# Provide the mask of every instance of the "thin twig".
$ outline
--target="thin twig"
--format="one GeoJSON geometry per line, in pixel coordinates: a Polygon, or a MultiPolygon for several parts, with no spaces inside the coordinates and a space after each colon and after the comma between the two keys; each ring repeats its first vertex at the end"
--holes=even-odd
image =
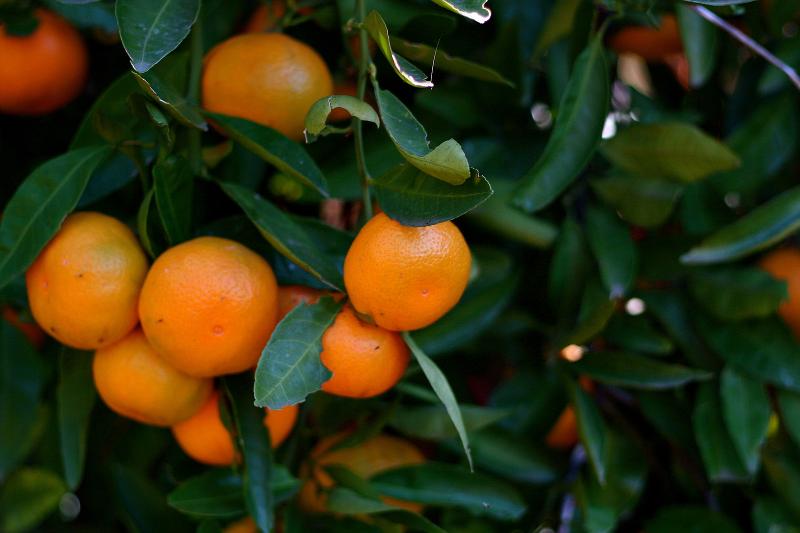
{"type": "Polygon", "coordinates": [[[788,77],[798,90],[800,90],[800,77],[794,69],[778,58],[757,42],[740,30],[726,21],[704,6],[696,5],[690,6],[690,8],[703,18],[722,29],[784,73],[788,77]]]}
{"type": "MultiPolygon", "coordinates": [[[[362,120],[353,117],[353,126],[357,165],[361,181],[365,220],[371,220],[373,213],[370,188],[371,179],[367,167],[365,156],[362,120]]],[[[359,31],[361,56],[359,60],[357,95],[360,100],[364,101],[366,92],[367,76],[369,64],[371,60],[369,52],[367,31],[363,25],[366,15],[365,0],[357,0],[357,14],[358,20],[361,24],[359,31]]]]}

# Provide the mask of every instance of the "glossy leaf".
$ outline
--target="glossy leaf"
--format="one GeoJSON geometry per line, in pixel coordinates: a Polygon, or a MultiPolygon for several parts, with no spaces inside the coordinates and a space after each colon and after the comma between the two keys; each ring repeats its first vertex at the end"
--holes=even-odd
{"type": "Polygon", "coordinates": [[[726,146],[690,124],[675,122],[648,124],[636,124],[622,130],[600,147],[603,155],[618,167],[633,174],[649,177],[661,177],[683,183],[690,183],[707,177],[715,173],[733,169],[740,165],[739,157],[726,146]]]}
{"type": "Polygon", "coordinates": [[[788,298],[786,282],[774,278],[764,271],[757,268],[737,267],[735,268],[721,268],[704,270],[693,274],[689,279],[689,288],[696,302],[720,320],[741,320],[751,318],[763,318],[776,312],[781,302],[788,298]]]}
{"type": "Polygon", "coordinates": [[[376,89],[376,98],[386,131],[401,154],[409,163],[427,174],[453,185],[459,185],[465,182],[471,175],[469,164],[461,146],[454,139],[449,139],[431,150],[427,133],[408,108],[393,94],[386,90],[376,89]]]}
{"type": "Polygon", "coordinates": [[[592,280],[586,287],[582,297],[577,322],[572,329],[557,341],[556,345],[563,346],[570,344],[584,344],[602,332],[612,317],[616,309],[616,302],[608,297],[607,291],[603,288],[598,280],[592,280]]]}
{"type": "Polygon", "coordinates": [[[377,179],[374,184],[375,193],[382,209],[391,218],[407,226],[427,226],[454,219],[470,211],[485,202],[493,193],[491,186],[483,176],[477,174],[460,185],[451,185],[428,175],[409,164],[403,164],[377,179]]]}
{"type": "Polygon", "coordinates": [[[783,423],[787,432],[797,445],[800,445],[800,393],[793,391],[781,389],[777,391],[777,397],[783,423]]]}
{"type": "Polygon", "coordinates": [[[240,450],[244,461],[243,482],[245,504],[248,512],[259,529],[263,531],[270,531],[274,524],[274,508],[275,502],[271,486],[272,482],[272,451],[269,433],[264,423],[263,411],[253,405],[252,379],[248,373],[225,378],[225,386],[231,407],[238,450],[240,450]]]}
{"type": "Polygon", "coordinates": [[[305,117],[305,125],[304,134],[307,144],[315,141],[317,137],[338,132],[327,124],[327,120],[332,111],[336,109],[342,109],[346,111],[352,116],[364,121],[371,122],[380,128],[380,120],[376,112],[370,104],[355,97],[347,95],[332,95],[316,101],[311,107],[305,117]]]}
{"type": "Polygon", "coordinates": [[[280,171],[294,177],[324,196],[328,196],[328,183],[314,161],[302,146],[289,139],[273,129],[244,119],[212,113],[205,114],[232,139],[270,164],[280,171]]]}
{"type": "Polygon", "coordinates": [[[185,158],[173,155],[159,161],[154,165],[152,170],[154,195],[160,219],[170,244],[175,245],[187,240],[191,235],[192,209],[194,176],[189,163],[185,158]]]}
{"type": "Polygon", "coordinates": [[[45,383],[45,369],[40,357],[21,332],[5,320],[0,320],[0,478],[4,478],[21,461],[30,449],[30,436],[34,431],[38,406],[45,383]]]}
{"type": "Polygon", "coordinates": [[[560,473],[562,465],[552,452],[542,449],[518,436],[499,429],[489,428],[471,434],[471,443],[473,456],[477,466],[502,477],[521,483],[536,485],[551,483],[557,479],[560,473]]]}
{"type": "Polygon", "coordinates": [[[146,72],[179,46],[188,34],[200,11],[200,0],[119,0],[116,5],[116,16],[120,32],[120,39],[131,60],[134,70],[141,73],[146,72]]]}
{"type": "Polygon", "coordinates": [[[327,508],[334,513],[349,515],[377,515],[395,523],[407,525],[413,531],[421,531],[425,533],[444,533],[445,530],[440,528],[422,516],[392,505],[383,502],[377,499],[367,497],[349,488],[335,487],[327,497],[327,508]]]}
{"type": "Polygon", "coordinates": [[[278,409],[304,401],[308,395],[320,389],[323,383],[332,377],[331,372],[323,365],[319,357],[322,350],[322,337],[327,329],[332,324],[343,304],[330,298],[324,298],[314,305],[302,304],[293,309],[277,326],[263,352],[256,371],[255,386],[254,390],[256,405],[278,409]]]}
{"type": "Polygon", "coordinates": [[[719,35],[716,27],[696,13],[687,4],[676,4],[676,14],[678,18],[683,46],[689,65],[689,82],[692,87],[701,87],[708,81],[715,68],[719,41],[719,35]]]}
{"type": "Polygon", "coordinates": [[[610,298],[621,298],[631,287],[636,275],[638,264],[637,252],[627,227],[610,211],[591,205],[587,212],[587,219],[586,232],[589,244],[598,262],[602,279],[609,292],[610,298]]]}
{"type": "Polygon", "coordinates": [[[367,16],[363,23],[365,28],[389,63],[398,76],[404,81],[413,87],[422,88],[428,88],[433,87],[432,81],[428,80],[427,75],[420,70],[405,58],[395,53],[392,48],[391,41],[386,23],[378,12],[373,10],[367,16]]]}
{"type": "Polygon", "coordinates": [[[466,77],[489,82],[503,84],[511,87],[515,85],[495,70],[485,66],[459,57],[455,57],[442,50],[420,43],[416,43],[390,36],[390,42],[393,50],[405,57],[417,62],[429,65],[436,70],[441,70],[466,77]]]}
{"type": "MultiPolygon", "coordinates": [[[[429,440],[442,440],[459,436],[444,406],[409,407],[393,412],[388,424],[406,435],[429,440]]],[[[460,408],[465,428],[470,433],[477,431],[493,424],[509,415],[509,411],[505,410],[471,405],[461,405],[460,408]]]]}
{"type": "Polygon", "coordinates": [[[550,264],[548,274],[548,281],[547,294],[550,305],[556,312],[559,319],[564,320],[571,319],[576,313],[580,300],[586,278],[591,262],[590,253],[583,228],[571,215],[563,221],[550,264]]]}
{"type": "Polygon", "coordinates": [[[226,194],[238,204],[270,244],[279,252],[300,267],[325,284],[337,290],[342,290],[343,284],[341,271],[338,265],[322,251],[306,230],[285,213],[263,198],[245,187],[228,182],[220,182],[219,184],[226,194]]]}
{"type": "Polygon", "coordinates": [[[555,3],[551,8],[544,26],[539,36],[534,53],[534,57],[537,58],[553,44],[570,34],[573,29],[575,17],[581,4],[581,0],[564,0],[555,3]]]}
{"type": "Polygon", "coordinates": [[[14,533],[23,532],[33,528],[56,510],[62,495],[66,492],[66,488],[62,480],[53,472],[39,468],[27,467],[19,470],[7,480],[0,493],[0,529],[7,533],[14,533]]]}
{"type": "Polygon", "coordinates": [[[712,375],[705,371],[689,368],[681,365],[660,362],[651,358],[619,352],[588,352],[582,359],[569,365],[580,373],[588,376],[598,381],[614,385],[639,389],[655,390],[679,387],[693,381],[709,379],[712,375]]]}
{"type": "Polygon", "coordinates": [[[686,264],[710,264],[727,262],[742,258],[764,249],[794,233],[800,228],[800,188],[794,188],[786,191],[758,207],[745,216],[716,232],[681,257],[681,261],[686,264]]]}
{"type": "Polygon", "coordinates": [[[726,367],[720,377],[720,394],[722,402],[722,411],[725,423],[734,446],[740,458],[750,475],[754,475],[757,471],[760,458],[760,449],[766,438],[771,414],[770,399],[762,383],[738,372],[730,367],[726,367]]]}
{"type": "Polygon", "coordinates": [[[204,131],[208,131],[208,125],[199,110],[190,102],[172,85],[154,70],[141,74],[137,72],[132,73],[143,90],[159,103],[175,118],[183,124],[204,131]]]}
{"type": "Polygon", "coordinates": [[[23,272],[33,261],[40,251],[58,230],[66,217],[76,206],[93,172],[110,153],[110,148],[93,146],[70,151],[47,162],[36,168],[16,191],[5,207],[0,225],[0,288],[6,285],[23,272]]]}
{"type": "MultiPolygon", "coordinates": [[[[510,205],[510,199],[507,195],[496,192],[486,201],[467,215],[473,219],[483,228],[503,238],[535,248],[547,248],[552,245],[558,233],[557,227],[547,220],[542,218],[535,218],[510,205]]],[[[497,182],[492,183],[493,188],[497,182]]]]}
{"type": "Polygon", "coordinates": [[[408,333],[404,332],[403,337],[437,397],[439,398],[447,412],[457,432],[465,453],[471,470],[473,469],[473,464],[468,436],[461,410],[450,385],[445,375],[439,368],[417,345],[408,333]]]}
{"type": "Polygon", "coordinates": [[[110,467],[112,487],[112,492],[108,496],[114,496],[113,501],[122,514],[121,519],[136,531],[157,531],[161,530],[176,531],[188,531],[187,524],[182,516],[167,505],[166,499],[157,486],[142,472],[130,466],[113,463],[110,467]]]}
{"type": "Polygon", "coordinates": [[[443,7],[460,15],[480,23],[486,23],[491,17],[491,11],[486,5],[489,0],[431,0],[435,3],[443,7]]]}
{"type": "Polygon", "coordinates": [[[651,228],[660,226],[669,218],[683,190],[681,185],[670,181],[623,175],[619,174],[591,181],[591,186],[603,201],[615,209],[623,219],[634,225],[646,228],[651,228]]]}
{"type": "Polygon", "coordinates": [[[85,352],[64,348],[59,356],[59,381],[56,393],[58,404],[58,420],[61,456],[66,484],[73,491],[81,484],[86,456],[88,434],[91,413],[96,399],[96,393],[92,373],[92,356],[85,352]]]}
{"type": "Polygon", "coordinates": [[[510,485],[480,473],[472,473],[462,467],[432,462],[426,464],[399,468],[378,474],[371,479],[371,483],[382,494],[406,501],[413,501],[436,506],[452,506],[464,508],[475,514],[488,516],[501,520],[516,520],[525,512],[526,506],[520,494],[510,485]]]}
{"type": "Polygon", "coordinates": [[[675,347],[673,341],[666,335],[657,330],[644,316],[632,316],[620,314],[613,317],[603,333],[604,337],[612,345],[625,350],[656,355],[665,355],[671,353],[675,347]]]}
{"type": "Polygon", "coordinates": [[[575,412],[578,431],[580,439],[586,450],[590,464],[599,483],[604,486],[606,479],[606,466],[605,462],[606,446],[606,428],[599,410],[593,398],[579,386],[572,386],[571,394],[572,398],[571,403],[575,412]]]}
{"type": "Polygon", "coordinates": [[[553,131],[544,151],[536,163],[523,177],[513,200],[514,204],[528,212],[537,211],[553,202],[578,176],[586,166],[594,153],[600,140],[608,108],[610,96],[609,82],[602,35],[597,35],[578,58],[558,108],[558,115],[553,131]]]}
{"type": "Polygon", "coordinates": [[[696,441],[707,473],[711,480],[717,482],[724,482],[739,481],[747,478],[747,473],[728,432],[724,421],[720,399],[714,387],[709,383],[701,385],[699,389],[692,418],[696,441]]]}

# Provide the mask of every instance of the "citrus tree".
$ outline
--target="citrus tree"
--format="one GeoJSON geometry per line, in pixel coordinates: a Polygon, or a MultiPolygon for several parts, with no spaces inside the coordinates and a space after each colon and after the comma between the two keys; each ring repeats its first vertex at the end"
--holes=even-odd
{"type": "Polygon", "coordinates": [[[787,532],[800,530],[800,291],[798,119],[800,0],[1,0],[0,5],[0,196],[0,531],[331,531],[787,532]]]}

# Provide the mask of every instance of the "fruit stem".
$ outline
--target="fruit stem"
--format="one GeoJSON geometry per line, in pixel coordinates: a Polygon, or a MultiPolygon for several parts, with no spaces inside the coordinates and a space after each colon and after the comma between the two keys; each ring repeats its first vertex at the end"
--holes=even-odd
{"type": "MultiPolygon", "coordinates": [[[[191,33],[191,50],[189,79],[187,93],[187,98],[189,102],[195,105],[199,105],[200,99],[200,82],[202,70],[203,48],[203,37],[202,14],[196,20],[191,33]]],[[[200,174],[202,167],[201,144],[201,132],[195,128],[190,128],[189,135],[189,160],[194,175],[200,174]]]]}
{"type": "Polygon", "coordinates": [[[749,48],[768,62],[783,72],[795,86],[800,91],[800,77],[795,69],[785,63],[778,58],[757,42],[740,30],[726,21],[704,6],[697,5],[693,5],[688,7],[693,10],[704,19],[720,28],[749,48]]]}
{"type": "MultiPolygon", "coordinates": [[[[369,221],[373,217],[372,201],[369,187],[371,181],[365,157],[363,134],[363,125],[361,120],[353,117],[353,126],[357,166],[360,175],[363,199],[364,220],[369,221]]],[[[368,44],[368,34],[363,25],[366,15],[365,0],[357,0],[356,7],[358,19],[361,23],[359,30],[360,42],[360,54],[358,74],[357,97],[364,102],[366,92],[367,76],[370,59],[368,44]]]]}

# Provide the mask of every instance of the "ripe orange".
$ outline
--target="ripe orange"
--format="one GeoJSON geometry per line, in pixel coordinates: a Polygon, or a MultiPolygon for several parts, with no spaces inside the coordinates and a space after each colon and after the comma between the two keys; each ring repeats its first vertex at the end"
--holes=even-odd
{"type": "Polygon", "coordinates": [[[278,321],[282,320],[291,310],[302,303],[313,304],[319,301],[320,297],[324,295],[322,291],[308,287],[299,285],[288,285],[278,287],[278,304],[279,308],[278,315],[278,321]]]}
{"type": "MultiPolygon", "coordinates": [[[[306,479],[298,497],[298,504],[305,510],[311,512],[323,512],[327,511],[325,490],[332,488],[335,482],[323,468],[330,465],[342,465],[360,477],[367,479],[382,472],[396,468],[424,463],[426,458],[414,445],[407,441],[396,437],[380,434],[352,447],[329,450],[346,437],[347,433],[339,433],[323,439],[311,450],[309,462],[303,466],[301,473],[306,479]]],[[[392,498],[384,497],[384,502],[415,512],[420,512],[422,508],[421,504],[396,500],[392,498]]]]}
{"type": "MultiPolygon", "coordinates": [[[[345,81],[336,84],[334,87],[333,94],[340,95],[357,96],[357,85],[351,81],[345,81]]],[[[351,117],[350,113],[344,109],[340,108],[335,108],[328,116],[328,122],[339,122],[349,120],[351,117]]]]}
{"type": "MultiPolygon", "coordinates": [[[[223,533],[258,533],[258,528],[253,519],[249,516],[245,516],[245,517],[229,524],[223,529],[223,533]]],[[[280,529],[280,527],[276,525],[276,531],[280,529]]]]}
{"type": "Polygon", "coordinates": [[[273,128],[291,139],[302,140],[305,117],[312,104],[321,98],[331,95],[333,88],[331,75],[322,58],[312,48],[289,36],[277,33],[260,33],[234,36],[213,48],[206,57],[202,80],[202,104],[208,111],[244,118],[273,128]]]}
{"type": "MultiPolygon", "coordinates": [[[[233,464],[236,459],[235,449],[230,434],[222,421],[219,410],[219,394],[215,391],[200,409],[191,417],[173,426],[172,431],[177,441],[186,454],[199,462],[211,465],[225,466],[233,464]]],[[[269,431],[273,448],[279,446],[288,436],[297,418],[298,408],[295,404],[282,409],[273,411],[268,409],[264,422],[269,431]]]]}
{"type": "Polygon", "coordinates": [[[111,217],[96,212],[80,212],[68,217],[58,232],[42,251],[26,273],[27,293],[33,317],[42,328],[62,343],[80,349],[95,349],[113,344],[131,331],[137,323],[137,304],[139,293],[147,271],[147,259],[136,238],[126,225],[111,217]]]}
{"type": "Polygon", "coordinates": [[[2,310],[2,315],[5,320],[24,334],[31,344],[37,349],[41,349],[46,340],[45,334],[37,324],[33,322],[25,322],[20,319],[19,314],[16,310],[9,306],[5,306],[2,310]]]}
{"type": "Polygon", "coordinates": [[[800,250],[796,248],[781,248],[765,255],[759,263],[761,268],[776,278],[785,281],[787,285],[788,299],[783,301],[777,312],[799,339],[800,337],[800,250]]]}
{"type": "Polygon", "coordinates": [[[276,29],[280,20],[285,16],[286,6],[284,0],[273,0],[268,4],[262,3],[253,11],[244,28],[242,33],[258,33],[271,31],[276,29]]]}
{"type": "Polygon", "coordinates": [[[674,15],[666,14],[661,17],[661,25],[657,28],[641,26],[630,26],[623,28],[612,35],[609,40],[610,47],[618,53],[630,53],[638,55],[648,61],[661,61],[673,54],[679,54],[683,52],[683,47],[677,21],[674,15]]]}
{"type": "Polygon", "coordinates": [[[94,381],[99,394],[103,400],[111,409],[119,414],[143,423],[159,426],[170,426],[191,417],[204,403],[212,390],[212,380],[189,376],[172,367],[156,353],[141,331],[137,329],[115,344],[98,350],[95,354],[93,364],[94,381]]]}
{"type": "Polygon", "coordinates": [[[322,337],[321,361],[334,375],[322,385],[322,390],[335,395],[354,398],[365,398],[379,395],[393,387],[401,378],[409,362],[409,351],[399,334],[361,321],[349,306],[345,306],[322,337]]]}
{"type": "Polygon", "coordinates": [[[574,410],[571,406],[567,406],[562,412],[553,426],[546,436],[545,441],[549,447],[557,449],[569,449],[575,446],[579,439],[576,418],[574,410]]]}
{"type": "Polygon", "coordinates": [[[470,275],[471,257],[468,246],[458,228],[450,221],[426,227],[406,227],[382,213],[372,218],[361,230],[349,249],[344,266],[344,281],[352,303],[357,311],[371,317],[377,325],[389,330],[404,331],[420,329],[433,323],[455,306],[465,290],[470,275]]]}
{"type": "Polygon", "coordinates": [[[276,324],[278,310],[276,281],[272,270],[265,260],[247,248],[233,241],[215,237],[200,237],[169,249],[155,261],[144,282],[139,304],[139,314],[144,331],[156,351],[177,368],[190,375],[206,377],[240,372],[255,366],[276,324]]]}
{"type": "Polygon", "coordinates": [[[24,36],[7,35],[4,25],[0,25],[0,100],[0,112],[21,115],[39,115],[48,113],[65,105],[76,97],[84,86],[88,71],[88,54],[81,36],[69,23],[55,13],[42,9],[37,9],[34,14],[39,24],[31,34],[24,36]]]}

